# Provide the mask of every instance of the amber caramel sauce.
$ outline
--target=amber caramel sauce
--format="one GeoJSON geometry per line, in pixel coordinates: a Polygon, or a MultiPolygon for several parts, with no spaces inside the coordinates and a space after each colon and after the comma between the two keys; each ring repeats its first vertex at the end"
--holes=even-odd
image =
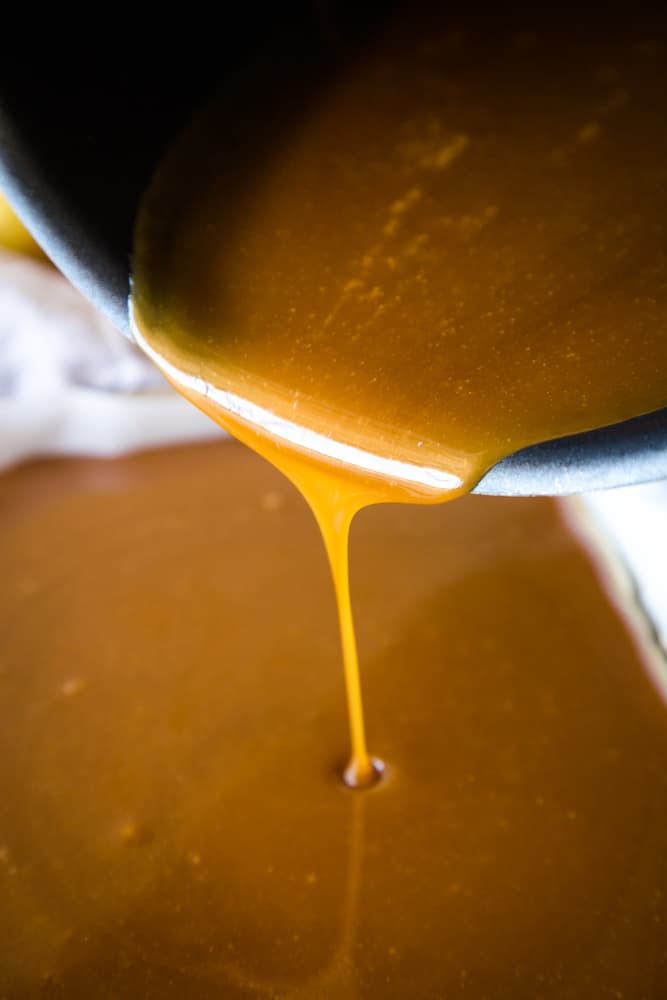
{"type": "Polygon", "coordinates": [[[307,498],[321,527],[336,583],[350,712],[353,769],[363,786],[375,777],[366,742],[348,582],[348,529],[354,514],[367,504],[397,500],[434,503],[470,490],[496,461],[529,444],[621,420],[667,404],[664,331],[667,318],[667,151],[663,134],[665,59],[624,37],[605,39],[455,31],[411,7],[355,54],[330,67],[326,80],[304,78],[295,101],[287,86],[256,85],[261,102],[220,100],[203,112],[169,152],[144,200],[137,232],[132,308],[136,338],[182,393],[288,475],[307,498]]]}
{"type": "Polygon", "coordinates": [[[661,997],[667,985],[667,875],[664,852],[667,817],[667,734],[664,706],[644,670],[648,653],[611,598],[596,554],[572,532],[567,507],[552,501],[472,497],[433,507],[389,505],[362,513],[354,526],[352,578],[371,743],[391,765],[386,780],[367,793],[350,792],[339,780],[346,753],[346,717],[334,604],[320,539],[307,506],[281,475],[240,445],[224,442],[113,461],[55,461],[30,464],[0,477],[0,787],[0,997],[12,998],[208,1000],[219,997],[432,997],[522,1000],[544,998],[661,997]]]}
{"type": "Polygon", "coordinates": [[[334,609],[316,530],[305,505],[275,470],[232,442],[106,463],[58,462],[27,466],[0,479],[2,574],[0,581],[0,879],[0,996],[232,998],[660,998],[667,989],[664,832],[667,821],[667,726],[647,631],[625,616],[599,554],[579,533],[564,504],[476,498],[435,506],[470,489],[494,462],[524,445],[633,416],[667,404],[664,364],[667,208],[662,50],[622,34],[600,39],[444,29],[411,15],[341,62],[278,120],[272,110],[285,95],[266,91],[244,134],[234,100],[207,109],[167,156],[145,201],[138,229],[132,308],[137,338],[181,391],[290,478],[314,510],[334,573],[346,670],[347,714],[342,693],[334,609]],[[348,569],[349,525],[365,506],[396,501],[432,504],[431,508],[388,504],[355,522],[353,579],[366,703],[362,708],[348,569]],[[368,785],[376,775],[368,744],[387,764],[386,778],[362,795],[344,787],[347,716],[352,741],[351,784],[368,785]]]}
{"type": "MultiPolygon", "coordinates": [[[[262,416],[242,408],[248,401],[274,416],[262,429],[294,444],[297,426],[325,438],[301,446],[324,454],[331,440],[385,462],[370,491],[378,500],[442,496],[458,482],[469,490],[492,463],[527,444],[611,423],[667,405],[664,332],[667,324],[667,149],[663,125],[667,72],[665,48],[629,34],[606,38],[603,18],[591,38],[579,38],[576,23],[544,37],[470,25],[466,34],[416,17],[411,12],[323,76],[290,83],[284,63],[248,96],[233,91],[202,113],[165,159],[143,204],[134,263],[134,313],[140,336],[181,384],[195,395],[209,386],[210,400],[257,423],[262,416]]],[[[364,457],[340,458],[364,468],[364,457]]]]}

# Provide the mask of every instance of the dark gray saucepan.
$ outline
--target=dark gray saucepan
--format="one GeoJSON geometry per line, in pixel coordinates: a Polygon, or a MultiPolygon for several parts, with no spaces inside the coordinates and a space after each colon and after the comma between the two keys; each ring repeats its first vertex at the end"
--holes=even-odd
{"type": "MultiPolygon", "coordinates": [[[[161,15],[159,39],[129,27],[120,48],[114,43],[104,48],[83,46],[77,34],[59,41],[50,58],[40,60],[37,66],[6,58],[0,70],[0,182],[31,231],[60,269],[127,334],[127,302],[133,227],[139,199],[163,150],[192,112],[214,90],[257,61],[259,51],[282,51],[292,74],[313,33],[353,48],[387,5],[363,5],[363,17],[329,4],[293,3],[269,7],[248,5],[221,18],[220,11],[197,11],[196,17],[184,17],[182,7],[173,15],[161,15]]],[[[477,493],[513,495],[564,494],[667,478],[667,408],[617,425],[526,448],[496,465],[478,484],[477,493]]],[[[307,60],[312,72],[312,45],[307,60]]]]}

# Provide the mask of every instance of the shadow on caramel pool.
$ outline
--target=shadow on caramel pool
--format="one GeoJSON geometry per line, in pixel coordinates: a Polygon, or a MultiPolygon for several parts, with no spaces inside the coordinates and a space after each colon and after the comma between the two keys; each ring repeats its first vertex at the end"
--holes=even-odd
{"type": "Polygon", "coordinates": [[[334,611],[319,538],[306,506],[277,473],[240,446],[228,443],[111,462],[36,463],[2,477],[0,542],[6,561],[0,588],[0,763],[1,995],[9,997],[403,997],[411,995],[475,998],[658,996],[666,983],[664,831],[667,820],[667,735],[663,705],[641,668],[647,654],[604,594],[597,569],[553,501],[472,498],[436,508],[387,506],[361,516],[354,532],[353,580],[372,743],[392,767],[385,783],[364,795],[348,792],[338,778],[346,751],[344,703],[334,611]]]}

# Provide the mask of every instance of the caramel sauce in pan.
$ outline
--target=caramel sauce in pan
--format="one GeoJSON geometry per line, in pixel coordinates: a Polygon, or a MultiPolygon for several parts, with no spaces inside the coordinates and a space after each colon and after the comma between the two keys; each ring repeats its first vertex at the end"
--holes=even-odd
{"type": "Polygon", "coordinates": [[[664,332],[667,319],[667,151],[663,133],[665,64],[663,51],[622,36],[530,35],[478,29],[464,35],[412,7],[354,57],[342,60],[306,101],[307,77],[291,99],[283,57],[279,80],[269,78],[244,100],[218,100],[181,136],[162,164],[140,211],[135,255],[132,314],[136,338],[181,392],[286,474],[309,501],[324,537],[336,586],[347,685],[352,752],[347,782],[365,786],[379,776],[366,744],[348,579],[348,533],[353,516],[366,505],[391,501],[436,502],[468,492],[495,462],[526,445],[620,420],[667,405],[664,332]]]}
{"type": "Polygon", "coordinates": [[[347,758],[336,624],[317,536],[306,506],[276,471],[234,443],[114,461],[30,465],[0,480],[0,719],[0,879],[1,996],[12,997],[265,997],[658,998],[667,991],[664,834],[667,817],[667,741],[660,667],[640,626],[627,618],[598,553],[575,528],[571,508],[551,502],[471,498],[435,507],[470,490],[493,463],[524,445],[629,417],[665,405],[664,334],[667,306],[663,67],[660,51],[623,35],[596,41],[489,32],[465,36],[414,16],[388,30],[276,123],[270,91],[239,133],[237,108],[219,101],[196,121],[166,158],[145,201],[138,227],[132,310],[137,338],[180,391],[292,479],[316,515],[333,570],[344,656],[352,758],[347,758]],[[353,581],[366,700],[362,708],[347,559],[349,527],[358,513],[353,581]]]}
{"type": "Polygon", "coordinates": [[[389,505],[361,514],[354,526],[352,588],[358,618],[369,733],[389,770],[369,792],[351,792],[339,779],[346,755],[345,712],[334,604],[317,530],[306,504],[278,473],[239,444],[226,442],[112,461],[54,461],[27,465],[0,478],[0,787],[0,997],[130,998],[359,997],[561,998],[660,997],[667,986],[667,876],[664,853],[667,812],[667,734],[663,704],[647,676],[648,648],[623,616],[598,554],[574,529],[568,505],[551,501],[472,497],[433,507],[389,505]]]}

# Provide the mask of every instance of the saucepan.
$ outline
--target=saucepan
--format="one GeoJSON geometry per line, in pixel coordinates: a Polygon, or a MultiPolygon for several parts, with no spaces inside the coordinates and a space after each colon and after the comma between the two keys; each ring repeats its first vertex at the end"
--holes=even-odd
{"type": "MultiPolygon", "coordinates": [[[[388,4],[347,5],[292,3],[264,7],[250,4],[233,11],[161,12],[159,29],[124,25],[122,38],[83,46],[78,34],[63,35],[49,56],[27,74],[25,60],[4,59],[0,74],[0,184],[38,241],[64,274],[129,336],[128,299],[133,228],[140,198],[167,144],[206,98],[262,59],[262,49],[280,55],[293,76],[300,58],[311,67],[326,64],[325,50],[333,41],[338,49],[357,46],[387,12],[388,4]]],[[[614,425],[539,444],[519,451],[495,465],[476,486],[477,493],[513,495],[566,494],[667,478],[667,408],[614,425]]]]}

